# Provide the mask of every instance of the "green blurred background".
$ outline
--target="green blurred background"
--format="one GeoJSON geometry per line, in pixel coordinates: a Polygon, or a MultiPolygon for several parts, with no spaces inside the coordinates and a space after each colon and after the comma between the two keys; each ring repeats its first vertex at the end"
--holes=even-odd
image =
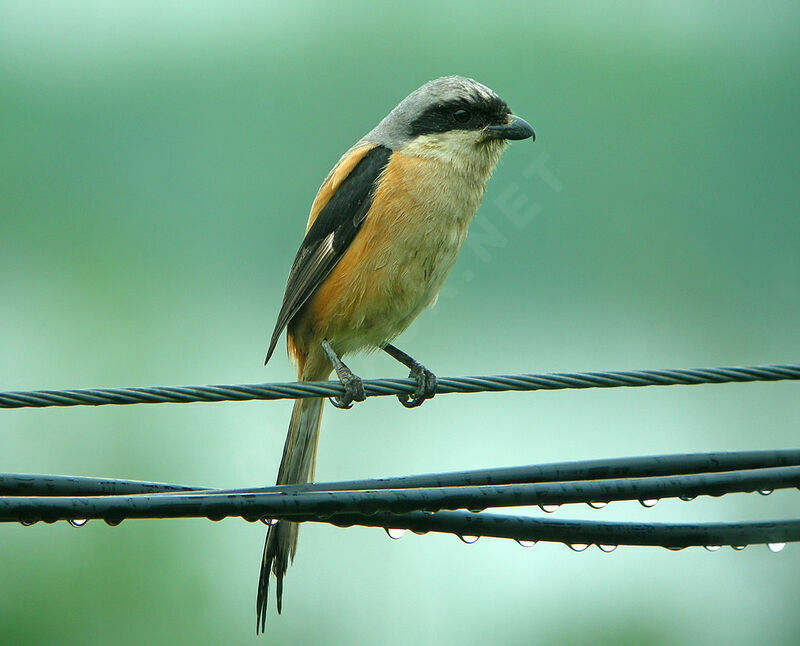
{"type": "MultiPolygon", "coordinates": [[[[277,381],[294,378],[281,350],[266,369],[261,361],[315,190],[334,161],[407,93],[437,75],[464,74],[490,85],[536,128],[538,140],[511,145],[490,184],[468,241],[436,307],[423,315],[397,343],[441,375],[709,366],[797,361],[800,338],[800,73],[800,9],[796,3],[401,3],[403,4],[0,2],[0,390],[277,381]]],[[[265,643],[384,644],[784,644],[800,642],[800,548],[673,552],[641,548],[575,554],[560,544],[524,550],[511,541],[484,539],[469,547],[452,536],[426,535],[390,541],[382,531],[307,525],[286,584],[283,617],[270,612],[265,643]]],[[[317,478],[340,479],[651,453],[796,447],[800,402],[796,383],[444,397],[408,412],[392,398],[373,399],[349,412],[325,410],[317,478]]],[[[254,597],[265,528],[241,520],[98,523],[0,527],[0,643],[10,644],[254,643],[254,597]]],[[[291,402],[10,410],[0,413],[0,470],[138,478],[226,487],[270,484],[275,478],[291,402]]],[[[663,503],[651,510],[620,502],[599,511],[562,508],[554,516],[673,521],[797,517],[800,497],[794,492],[663,503]]],[[[405,376],[390,358],[372,354],[349,362],[364,377],[405,376]]]]}

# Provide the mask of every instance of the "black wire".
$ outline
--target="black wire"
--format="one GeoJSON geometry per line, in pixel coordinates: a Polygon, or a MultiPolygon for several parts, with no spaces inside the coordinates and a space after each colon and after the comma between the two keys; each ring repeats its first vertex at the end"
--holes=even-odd
{"type": "MultiPolygon", "coordinates": [[[[678,454],[578,461],[406,476],[331,482],[320,482],[297,485],[226,490],[230,492],[273,492],[330,491],[511,484],[661,476],[766,468],[782,466],[800,466],[800,450],[760,450],[755,451],[678,454]]],[[[104,478],[49,475],[0,473],[0,496],[80,496],[149,493],[176,491],[219,491],[206,487],[104,478]]]]}
{"type": "Polygon", "coordinates": [[[87,496],[153,493],[173,491],[189,491],[202,490],[202,488],[171,484],[148,482],[143,481],[56,475],[0,473],[0,496],[87,496]]]}
{"type": "Polygon", "coordinates": [[[224,491],[76,497],[8,496],[0,497],[0,522],[25,522],[99,518],[115,520],[126,518],[169,518],[204,517],[214,520],[236,515],[252,521],[264,517],[297,520],[328,520],[332,515],[349,513],[369,516],[379,512],[401,513],[461,509],[481,510],[492,507],[602,502],[617,500],[654,500],[670,497],[688,497],[800,487],[800,466],[792,466],[717,473],[569,482],[401,489],[327,491],[301,491],[293,493],[263,493],[224,491]]]}
{"type": "Polygon", "coordinates": [[[583,521],[463,512],[442,511],[432,514],[417,512],[399,515],[383,513],[372,516],[336,515],[329,521],[337,526],[348,527],[354,525],[406,529],[417,533],[438,532],[450,533],[465,537],[489,537],[513,539],[519,542],[559,542],[574,546],[578,550],[594,543],[607,551],[619,545],[657,546],[676,549],[694,546],[718,546],[727,545],[739,547],[760,543],[772,544],[777,552],[785,542],[800,541],[800,520],[795,519],[741,523],[674,524],[583,521]]]}

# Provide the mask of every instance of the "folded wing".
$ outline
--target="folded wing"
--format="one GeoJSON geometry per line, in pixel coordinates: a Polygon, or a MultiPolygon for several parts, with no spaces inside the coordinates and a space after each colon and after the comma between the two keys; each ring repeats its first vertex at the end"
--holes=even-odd
{"type": "Polygon", "coordinates": [[[369,146],[356,148],[343,158],[332,171],[320,189],[315,204],[328,193],[328,200],[314,215],[314,206],[306,234],[290,270],[282,304],[271,339],[265,362],[270,360],[282,331],[333,269],[351,243],[368,213],[380,175],[391,157],[392,151],[384,146],[369,146]],[[349,169],[348,173],[343,177],[340,171],[349,169]],[[359,158],[354,164],[354,155],[359,158]]]}

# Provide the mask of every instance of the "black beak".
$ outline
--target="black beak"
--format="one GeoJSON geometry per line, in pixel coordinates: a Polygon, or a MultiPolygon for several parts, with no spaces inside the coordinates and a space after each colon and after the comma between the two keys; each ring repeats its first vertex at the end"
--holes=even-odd
{"type": "Polygon", "coordinates": [[[523,140],[529,138],[535,141],[535,133],[531,125],[521,118],[509,113],[507,123],[502,125],[491,125],[486,127],[483,132],[483,141],[495,139],[514,140],[523,140]]]}

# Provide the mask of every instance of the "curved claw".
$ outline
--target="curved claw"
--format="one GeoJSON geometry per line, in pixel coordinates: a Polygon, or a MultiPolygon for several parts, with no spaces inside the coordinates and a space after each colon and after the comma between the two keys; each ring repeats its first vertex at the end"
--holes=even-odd
{"type": "Polygon", "coordinates": [[[437,380],[436,375],[420,364],[409,372],[409,378],[416,379],[417,385],[414,394],[405,393],[396,395],[398,399],[403,406],[407,408],[412,408],[420,406],[423,402],[434,397],[436,392],[437,384],[437,380]]]}
{"type": "Polygon", "coordinates": [[[341,409],[348,409],[352,408],[354,402],[360,402],[365,400],[366,396],[362,381],[357,375],[352,375],[341,380],[341,382],[345,390],[344,394],[334,397],[329,397],[329,400],[334,407],[341,409]]]}
{"type": "Polygon", "coordinates": [[[418,406],[422,404],[424,400],[421,400],[416,397],[416,394],[412,395],[406,393],[401,394],[396,395],[398,399],[403,406],[407,408],[413,408],[418,406]]]}
{"type": "Polygon", "coordinates": [[[353,407],[353,401],[351,398],[348,402],[343,394],[336,397],[330,397],[328,398],[331,404],[338,409],[347,410],[353,407]]]}

